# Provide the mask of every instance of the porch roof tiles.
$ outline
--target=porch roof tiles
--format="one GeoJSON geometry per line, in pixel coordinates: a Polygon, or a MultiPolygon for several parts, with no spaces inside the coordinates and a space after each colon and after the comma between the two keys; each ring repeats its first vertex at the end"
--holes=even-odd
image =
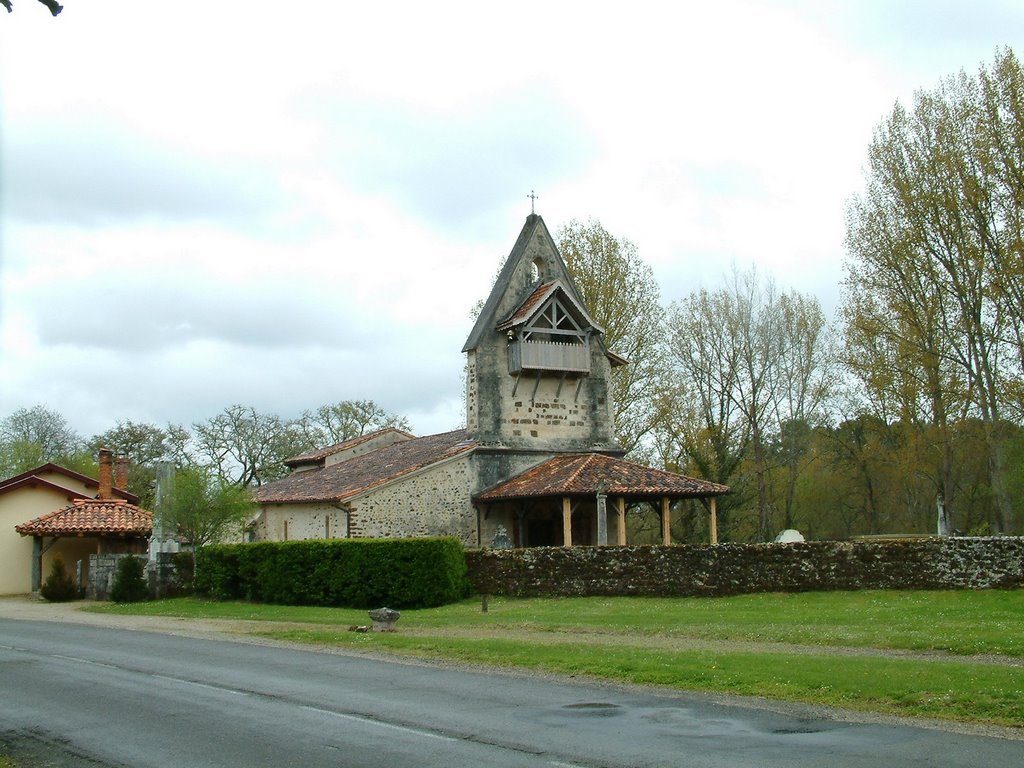
{"type": "Polygon", "coordinates": [[[476,495],[473,500],[482,502],[551,496],[590,496],[602,492],[611,496],[642,497],[704,498],[722,495],[730,492],[728,486],[651,468],[602,454],[571,454],[551,458],[526,471],[476,495]]]}
{"type": "Polygon", "coordinates": [[[76,499],[68,506],[16,526],[16,531],[23,536],[29,535],[42,536],[115,536],[148,537],[152,534],[153,518],[152,513],[122,499],[107,500],[93,499],[76,499]]]}

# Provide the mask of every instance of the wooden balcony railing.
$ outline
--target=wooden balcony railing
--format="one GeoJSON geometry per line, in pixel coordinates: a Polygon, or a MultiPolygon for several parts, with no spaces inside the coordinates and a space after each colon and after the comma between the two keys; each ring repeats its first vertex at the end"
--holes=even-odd
{"type": "Polygon", "coordinates": [[[543,371],[588,374],[590,370],[589,343],[570,343],[528,340],[524,341],[516,340],[509,345],[509,370],[513,375],[526,371],[543,371]]]}

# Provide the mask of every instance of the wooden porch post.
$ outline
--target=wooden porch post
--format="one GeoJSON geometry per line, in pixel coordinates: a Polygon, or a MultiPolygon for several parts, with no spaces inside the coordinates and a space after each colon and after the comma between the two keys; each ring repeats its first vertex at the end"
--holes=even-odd
{"type": "Polygon", "coordinates": [[[571,501],[569,497],[563,497],[562,502],[563,532],[563,546],[572,547],[571,505],[571,501]]]}
{"type": "Polygon", "coordinates": [[[709,521],[710,535],[710,543],[713,545],[718,543],[717,516],[716,497],[709,497],[709,505],[710,517],[709,521]]]}
{"type": "Polygon", "coordinates": [[[661,508],[662,535],[663,543],[666,546],[671,544],[671,514],[669,496],[662,497],[661,508]]]}
{"type": "Polygon", "coordinates": [[[617,500],[617,519],[618,523],[617,534],[617,542],[619,546],[626,546],[625,507],[625,499],[621,495],[617,500]]]}

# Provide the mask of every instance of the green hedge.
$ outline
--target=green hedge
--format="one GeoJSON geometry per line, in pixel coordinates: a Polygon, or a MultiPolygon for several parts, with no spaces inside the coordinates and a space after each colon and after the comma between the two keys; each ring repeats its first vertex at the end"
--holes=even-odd
{"type": "Polygon", "coordinates": [[[359,608],[393,607],[400,608],[432,607],[460,600],[470,592],[463,546],[456,538],[439,538],[331,540],[314,540],[206,546],[195,554],[194,593],[224,600],[239,599],[278,604],[336,606],[359,608]]]}

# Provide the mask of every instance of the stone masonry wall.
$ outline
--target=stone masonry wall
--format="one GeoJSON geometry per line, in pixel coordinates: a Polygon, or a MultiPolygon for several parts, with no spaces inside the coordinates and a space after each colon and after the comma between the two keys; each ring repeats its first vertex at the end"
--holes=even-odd
{"type": "Polygon", "coordinates": [[[469,456],[444,463],[367,494],[354,502],[349,520],[351,538],[394,538],[445,535],[455,536],[467,546],[477,546],[476,516],[470,500],[469,456]]]}
{"type": "Polygon", "coordinates": [[[157,552],[155,561],[151,562],[149,557],[145,554],[120,553],[102,554],[90,554],[88,577],[85,587],[85,595],[87,599],[104,601],[109,599],[109,593],[113,586],[119,561],[125,557],[131,556],[140,559],[144,564],[151,597],[164,597],[171,593],[175,587],[177,579],[177,572],[173,562],[176,553],[168,552],[157,552]]]}
{"type": "Polygon", "coordinates": [[[694,546],[588,547],[468,551],[469,577],[479,593],[525,596],[716,596],[748,593],[875,589],[959,589],[1014,588],[1024,586],[1024,537],[942,538],[887,542],[808,542],[792,544],[733,544],[694,546]]]}

